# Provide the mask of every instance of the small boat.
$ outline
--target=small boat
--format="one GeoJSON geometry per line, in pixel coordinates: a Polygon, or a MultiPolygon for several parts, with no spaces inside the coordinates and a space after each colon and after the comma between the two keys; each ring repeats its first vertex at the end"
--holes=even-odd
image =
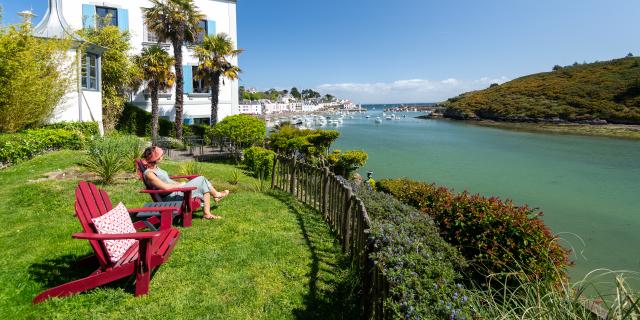
{"type": "Polygon", "coordinates": [[[377,124],[381,124],[382,123],[382,119],[380,117],[376,117],[375,119],[375,123],[377,124]]]}
{"type": "Polygon", "coordinates": [[[365,118],[369,119],[370,117],[370,115],[366,115],[365,118]]]}

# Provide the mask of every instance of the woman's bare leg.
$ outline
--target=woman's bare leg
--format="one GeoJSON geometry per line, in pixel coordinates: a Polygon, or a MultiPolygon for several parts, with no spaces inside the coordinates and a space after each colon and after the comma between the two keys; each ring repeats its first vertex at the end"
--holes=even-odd
{"type": "Polygon", "coordinates": [[[209,183],[209,187],[212,192],[215,201],[218,202],[229,194],[229,190],[225,190],[221,192],[219,192],[210,184],[209,183]]]}
{"type": "Polygon", "coordinates": [[[210,211],[211,199],[211,194],[207,192],[207,193],[204,194],[204,206],[203,210],[204,214],[203,217],[206,219],[217,219],[222,218],[221,216],[213,215],[212,215],[210,211]]]}

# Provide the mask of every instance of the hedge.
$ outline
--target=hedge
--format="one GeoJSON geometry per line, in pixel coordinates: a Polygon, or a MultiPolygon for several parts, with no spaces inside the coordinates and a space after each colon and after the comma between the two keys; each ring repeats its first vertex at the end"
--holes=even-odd
{"type": "Polygon", "coordinates": [[[526,206],[516,206],[510,200],[504,201],[494,197],[488,198],[477,195],[472,195],[466,192],[455,194],[446,188],[405,179],[378,181],[377,186],[378,190],[389,193],[405,203],[419,209],[435,220],[445,241],[455,246],[470,263],[466,273],[480,285],[486,284],[487,276],[517,272],[532,280],[556,282],[565,278],[569,251],[558,244],[555,237],[539,217],[543,214],[526,206]]]}
{"type": "Polygon", "coordinates": [[[100,134],[99,130],[99,126],[97,122],[71,122],[63,121],[65,122],[60,122],[46,125],[44,128],[51,129],[64,129],[74,131],[79,131],[87,138],[100,134]]]}
{"type": "MultiPolygon", "coordinates": [[[[117,130],[122,133],[136,135],[140,137],[146,137],[150,136],[151,128],[151,113],[147,112],[132,104],[126,103],[124,109],[116,126],[117,130]]],[[[171,121],[163,119],[159,119],[159,136],[175,136],[175,123],[171,121]]]]}
{"type": "Polygon", "coordinates": [[[49,128],[41,128],[39,129],[32,129],[13,134],[6,134],[0,135],[0,166],[5,166],[19,162],[19,161],[29,159],[39,154],[49,151],[60,149],[67,149],[78,150],[84,148],[86,143],[87,138],[80,130],[73,130],[49,128]]]}
{"type": "Polygon", "coordinates": [[[368,190],[361,187],[355,193],[362,200],[372,221],[371,237],[374,247],[371,257],[377,267],[381,269],[389,284],[389,296],[384,302],[385,314],[394,319],[460,319],[465,318],[470,319],[471,310],[468,301],[468,294],[462,283],[462,277],[459,271],[465,268],[466,263],[458,251],[439,236],[439,232],[431,218],[404,204],[387,194],[368,190]]]}
{"type": "MultiPolygon", "coordinates": [[[[116,128],[120,133],[136,135],[140,137],[149,137],[151,134],[151,113],[141,109],[135,105],[127,103],[121,115],[116,128]]],[[[183,125],[183,137],[194,135],[204,139],[210,127],[201,125],[183,125]]],[[[159,119],[159,136],[168,137],[175,137],[175,122],[164,119],[159,119]]]]}

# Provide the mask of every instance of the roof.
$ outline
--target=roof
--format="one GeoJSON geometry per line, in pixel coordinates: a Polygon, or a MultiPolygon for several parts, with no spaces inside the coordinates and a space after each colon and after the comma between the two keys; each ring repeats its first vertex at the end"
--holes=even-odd
{"type": "MultiPolygon", "coordinates": [[[[37,37],[59,39],[70,39],[77,42],[82,43],[87,41],[75,33],[66,21],[62,13],[62,0],[48,0],[49,3],[48,8],[42,20],[34,28],[32,34],[37,37]]],[[[90,52],[100,54],[104,52],[107,49],[94,44],[90,44],[86,49],[90,52]]]]}

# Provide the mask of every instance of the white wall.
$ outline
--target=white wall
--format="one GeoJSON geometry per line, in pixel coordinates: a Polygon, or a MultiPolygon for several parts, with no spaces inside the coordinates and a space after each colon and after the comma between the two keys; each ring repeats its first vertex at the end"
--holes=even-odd
{"type": "Polygon", "coordinates": [[[101,134],[103,132],[102,121],[102,91],[90,91],[79,89],[79,70],[77,67],[77,54],[76,49],[71,49],[67,51],[66,60],[61,63],[61,68],[67,68],[71,67],[72,73],[71,75],[72,79],[67,93],[58,105],[54,110],[52,117],[49,122],[73,121],[87,121],[98,122],[101,134]]]}
{"type": "MultiPolygon", "coordinates": [[[[73,29],[78,29],[82,28],[83,19],[82,14],[82,4],[89,4],[114,8],[127,9],[129,29],[131,36],[132,54],[139,54],[145,44],[146,36],[144,30],[142,8],[151,8],[151,3],[146,0],[114,0],[106,1],[84,0],[63,0],[62,10],[66,20],[73,29]]],[[[202,13],[206,15],[206,19],[216,21],[216,33],[224,32],[228,34],[237,46],[236,5],[235,1],[219,0],[195,0],[196,5],[202,13]]],[[[231,81],[225,80],[225,85],[221,85],[219,98],[218,115],[219,121],[227,116],[238,113],[238,81],[231,81]]],[[[210,98],[196,95],[184,95],[184,113],[183,118],[208,118],[210,114],[210,98]]],[[[159,101],[160,114],[174,120],[175,88],[173,88],[169,99],[161,97],[159,101]]],[[[150,111],[150,102],[145,97],[141,90],[134,98],[134,103],[144,109],[150,111]]],[[[183,51],[183,65],[197,65],[197,60],[192,55],[192,50],[184,46],[183,51]]],[[[235,57],[232,62],[237,65],[238,61],[235,57]]],[[[172,48],[168,46],[168,51],[173,54],[172,48]]]]}

